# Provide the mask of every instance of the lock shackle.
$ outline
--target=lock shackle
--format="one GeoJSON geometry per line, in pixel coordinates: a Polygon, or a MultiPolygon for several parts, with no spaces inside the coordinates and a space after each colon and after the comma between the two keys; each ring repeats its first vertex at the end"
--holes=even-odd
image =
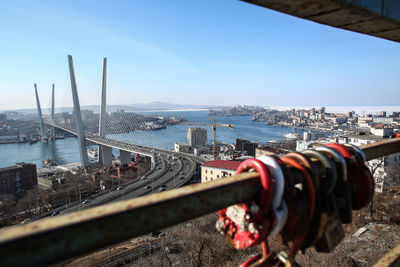
{"type": "Polygon", "coordinates": [[[315,206],[313,219],[311,222],[310,230],[308,231],[305,239],[301,248],[304,252],[305,248],[309,247],[314,244],[317,239],[318,233],[318,229],[321,228],[321,221],[322,213],[321,215],[320,190],[320,181],[314,169],[314,163],[306,156],[298,152],[290,152],[284,156],[287,157],[292,158],[297,161],[307,169],[313,179],[315,190],[315,206]]]}
{"type": "Polygon", "coordinates": [[[339,166],[340,167],[336,169],[341,173],[342,178],[343,176],[343,181],[347,181],[347,167],[345,159],[341,154],[334,149],[330,147],[324,146],[318,146],[320,147],[316,147],[315,150],[327,153],[329,155],[330,155],[334,162],[338,164],[339,166]]]}
{"type": "MultiPolygon", "coordinates": [[[[294,159],[287,157],[281,157],[281,160],[286,164],[295,168],[301,172],[304,180],[304,184],[306,185],[307,189],[307,193],[310,203],[309,202],[310,210],[310,221],[312,221],[314,215],[315,201],[315,190],[313,182],[311,177],[306,169],[294,159]]],[[[290,251],[290,255],[295,256],[300,249],[306,237],[307,233],[307,232],[298,237],[294,242],[292,247],[290,251]]]]}
{"type": "Polygon", "coordinates": [[[340,153],[344,158],[351,158],[352,156],[352,155],[349,150],[349,149],[344,146],[344,145],[336,143],[330,143],[325,145],[326,147],[330,147],[334,149],[340,153]]]}
{"type": "Polygon", "coordinates": [[[262,156],[255,158],[263,162],[267,167],[271,176],[274,181],[274,191],[271,204],[272,208],[277,209],[281,206],[283,200],[284,188],[284,175],[280,167],[280,166],[273,157],[262,155],[264,156],[262,156]]]}
{"type": "Polygon", "coordinates": [[[308,158],[304,155],[298,152],[291,152],[285,155],[285,156],[293,159],[297,161],[306,168],[309,172],[313,180],[315,189],[318,191],[319,191],[320,185],[319,180],[314,170],[313,164],[310,160],[309,158],[308,158]]]}
{"type": "Polygon", "coordinates": [[[257,159],[263,162],[267,167],[269,171],[274,182],[274,191],[271,203],[271,208],[273,213],[274,219],[274,224],[272,229],[270,233],[271,236],[275,236],[276,234],[280,232],[286,223],[288,215],[288,210],[286,204],[283,200],[284,188],[285,180],[283,172],[280,166],[274,157],[268,156],[262,155],[264,156],[257,157],[257,159]]]}
{"type": "Polygon", "coordinates": [[[366,161],[366,157],[364,152],[359,147],[352,144],[344,144],[344,146],[345,146],[351,150],[356,153],[357,157],[360,162],[360,163],[364,163],[366,161]]]}
{"type": "Polygon", "coordinates": [[[244,262],[237,267],[255,267],[264,266],[268,266],[270,265],[266,265],[267,261],[271,259],[275,254],[273,252],[271,253],[268,252],[268,242],[265,240],[263,240],[261,244],[263,253],[261,256],[261,254],[257,254],[252,256],[244,262]]]}
{"type": "Polygon", "coordinates": [[[327,179],[327,183],[325,183],[326,189],[324,191],[328,193],[332,192],[336,185],[337,177],[336,167],[334,163],[327,155],[322,152],[314,150],[306,150],[301,153],[312,158],[315,158],[319,160],[323,166],[328,175],[327,179]]]}
{"type": "Polygon", "coordinates": [[[267,168],[262,161],[252,158],[244,161],[239,165],[236,171],[236,175],[249,170],[253,169],[259,174],[262,187],[262,190],[259,203],[261,207],[263,207],[265,214],[267,214],[269,210],[274,190],[274,185],[271,180],[269,172],[267,168]]]}
{"type": "Polygon", "coordinates": [[[304,180],[304,184],[306,185],[307,189],[307,194],[310,201],[310,219],[312,220],[314,212],[315,206],[315,190],[313,182],[311,177],[306,169],[294,159],[285,156],[280,159],[286,164],[290,166],[295,168],[300,171],[304,180]]]}

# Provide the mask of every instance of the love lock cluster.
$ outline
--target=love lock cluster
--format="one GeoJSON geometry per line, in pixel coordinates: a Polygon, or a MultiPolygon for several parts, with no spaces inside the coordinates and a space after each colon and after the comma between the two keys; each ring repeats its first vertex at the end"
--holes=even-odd
{"type": "Polygon", "coordinates": [[[342,225],[352,223],[352,210],[357,210],[367,206],[374,196],[374,180],[369,170],[365,165],[365,156],[362,150],[353,145],[332,143],[312,150],[307,150],[300,153],[292,152],[280,158],[276,157],[262,156],[256,159],[248,159],[241,163],[235,173],[239,174],[246,171],[255,171],[259,174],[262,188],[259,199],[246,203],[237,204],[218,211],[219,217],[216,227],[225,237],[229,244],[238,249],[242,249],[261,244],[263,251],[263,255],[255,255],[239,266],[291,266],[295,264],[294,257],[300,249],[304,252],[307,248],[314,246],[318,252],[331,252],[340,242],[344,237],[344,231],[342,225]],[[289,248],[288,252],[284,251],[277,253],[269,250],[267,237],[279,235],[289,248]]]}

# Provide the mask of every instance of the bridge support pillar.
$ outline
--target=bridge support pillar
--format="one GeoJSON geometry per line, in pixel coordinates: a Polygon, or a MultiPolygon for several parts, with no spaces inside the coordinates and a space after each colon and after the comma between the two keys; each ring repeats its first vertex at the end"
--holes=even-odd
{"type": "Polygon", "coordinates": [[[122,150],[120,150],[120,161],[122,166],[129,164],[131,161],[131,152],[126,151],[122,150]]]}
{"type": "Polygon", "coordinates": [[[44,127],[42,114],[41,110],[40,103],[37,90],[37,86],[35,82],[34,86],[36,98],[37,107],[39,119],[40,133],[42,138],[46,138],[47,136],[44,127]]]}
{"type": "MultiPolygon", "coordinates": [[[[55,98],[54,89],[55,85],[53,83],[52,88],[52,96],[51,113],[51,120],[54,124],[55,122],[55,98]]],[[[55,138],[55,128],[53,125],[50,129],[50,133],[51,137],[55,138]]]]}
{"type": "Polygon", "coordinates": [[[100,155],[99,154],[100,158],[101,156],[102,162],[100,162],[103,166],[107,166],[107,167],[112,165],[112,148],[110,147],[99,145],[100,155]]]}
{"type": "Polygon", "coordinates": [[[76,81],[74,69],[72,56],[68,54],[68,59],[70,74],[72,94],[74,111],[76,123],[76,127],[78,140],[78,143],[80,155],[81,166],[85,167],[89,167],[89,162],[87,152],[84,132],[81,113],[80,108],[79,99],[78,97],[76,81]]]}

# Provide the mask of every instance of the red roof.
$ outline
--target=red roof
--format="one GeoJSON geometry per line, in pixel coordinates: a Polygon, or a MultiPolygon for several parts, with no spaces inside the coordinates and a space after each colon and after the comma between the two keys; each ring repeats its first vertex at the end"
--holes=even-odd
{"type": "Polygon", "coordinates": [[[200,166],[205,167],[211,167],[223,169],[236,170],[237,168],[241,163],[240,161],[222,160],[212,160],[214,161],[210,161],[200,166]]]}

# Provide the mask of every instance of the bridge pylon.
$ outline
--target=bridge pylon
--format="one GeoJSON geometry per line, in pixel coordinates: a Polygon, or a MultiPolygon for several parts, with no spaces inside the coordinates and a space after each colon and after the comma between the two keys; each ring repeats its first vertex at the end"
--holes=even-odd
{"type": "MultiPolygon", "coordinates": [[[[52,96],[51,113],[51,120],[54,124],[55,122],[55,86],[56,85],[52,84],[52,96]]],[[[51,126],[50,131],[51,136],[54,137],[55,137],[55,127],[53,126],[51,126]]]]}
{"type": "Polygon", "coordinates": [[[38,84],[34,83],[34,87],[35,91],[36,99],[38,113],[40,128],[40,133],[42,138],[46,138],[47,137],[44,124],[43,122],[43,118],[41,108],[38,94],[37,89],[37,85],[38,84]]]}
{"type": "MultiPolygon", "coordinates": [[[[103,58],[103,69],[102,84],[101,103],[100,107],[99,126],[99,130],[98,134],[101,138],[105,136],[106,122],[106,91],[107,69],[107,58],[103,58]]],[[[99,164],[109,166],[113,163],[108,160],[112,157],[111,152],[112,154],[111,150],[108,149],[101,145],[99,145],[99,151],[98,156],[99,160],[99,164]]]]}
{"type": "Polygon", "coordinates": [[[77,90],[76,80],[75,75],[74,69],[73,60],[71,55],[68,55],[69,70],[70,72],[71,86],[73,102],[75,118],[76,122],[76,128],[78,140],[78,143],[80,155],[81,166],[85,167],[89,167],[89,162],[87,152],[83,127],[82,118],[77,90]]]}

